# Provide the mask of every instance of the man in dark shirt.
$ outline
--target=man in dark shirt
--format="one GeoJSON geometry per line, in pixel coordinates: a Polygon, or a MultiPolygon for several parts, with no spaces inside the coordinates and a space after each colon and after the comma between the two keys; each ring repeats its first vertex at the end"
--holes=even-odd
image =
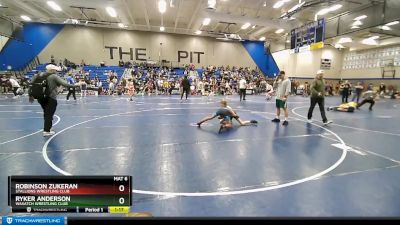
{"type": "Polygon", "coordinates": [[[188,79],[188,77],[189,76],[185,75],[183,81],[182,79],[181,87],[182,85],[181,101],[182,101],[184,93],[186,96],[186,100],[187,102],[189,91],[190,93],[190,83],[188,79]]]}

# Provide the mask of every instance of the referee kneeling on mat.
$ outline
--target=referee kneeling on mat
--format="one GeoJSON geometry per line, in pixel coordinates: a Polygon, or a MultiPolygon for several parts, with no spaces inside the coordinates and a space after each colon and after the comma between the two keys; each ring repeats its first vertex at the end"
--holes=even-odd
{"type": "Polygon", "coordinates": [[[285,117],[284,121],[282,125],[287,127],[288,123],[288,111],[287,104],[288,96],[290,95],[291,87],[291,81],[285,76],[285,72],[281,70],[279,75],[276,79],[273,84],[273,86],[276,91],[276,118],[271,121],[275,123],[280,123],[280,113],[282,108],[284,111],[285,117]]]}
{"type": "Polygon", "coordinates": [[[46,66],[46,72],[40,73],[36,75],[32,78],[30,87],[29,88],[29,100],[32,104],[36,98],[43,110],[44,116],[44,122],[43,137],[55,135],[55,132],[51,130],[53,117],[55,113],[57,107],[57,103],[58,87],[63,86],[69,88],[76,87],[73,85],[71,85],[57,75],[57,71],[61,71],[60,67],[50,64],[46,66]]]}

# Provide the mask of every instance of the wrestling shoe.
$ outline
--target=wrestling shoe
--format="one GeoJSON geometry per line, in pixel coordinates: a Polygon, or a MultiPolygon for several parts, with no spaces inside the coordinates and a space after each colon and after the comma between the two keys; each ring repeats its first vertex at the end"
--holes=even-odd
{"type": "Polygon", "coordinates": [[[279,121],[281,120],[276,118],[272,120],[272,122],[277,123],[281,122],[279,121]]]}
{"type": "Polygon", "coordinates": [[[52,136],[56,133],[55,131],[51,131],[49,132],[43,132],[43,137],[47,137],[52,136]]]}

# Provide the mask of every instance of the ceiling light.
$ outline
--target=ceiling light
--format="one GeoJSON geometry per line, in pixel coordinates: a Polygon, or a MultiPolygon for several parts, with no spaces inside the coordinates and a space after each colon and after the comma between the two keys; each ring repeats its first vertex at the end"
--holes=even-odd
{"type": "Polygon", "coordinates": [[[352,25],[353,26],[359,26],[364,24],[359,20],[355,21],[352,25]]]}
{"type": "Polygon", "coordinates": [[[202,24],[205,26],[208,26],[210,24],[211,20],[210,18],[206,18],[204,19],[202,24]]]}
{"type": "Polygon", "coordinates": [[[106,10],[108,14],[112,17],[117,17],[117,14],[114,8],[110,7],[106,7],[106,10]]]}
{"type": "Polygon", "coordinates": [[[26,21],[31,21],[31,18],[25,15],[21,15],[21,18],[26,21]]]}
{"type": "Polygon", "coordinates": [[[345,37],[341,38],[338,42],[338,44],[350,43],[353,42],[352,38],[348,37],[345,37]]]}
{"type": "Polygon", "coordinates": [[[328,9],[330,9],[330,11],[335,11],[343,7],[341,4],[335,4],[337,5],[334,5],[328,9]]]}
{"type": "Polygon", "coordinates": [[[255,29],[256,27],[256,25],[254,25],[253,24],[252,29],[255,29]]]}
{"type": "Polygon", "coordinates": [[[71,23],[74,24],[79,24],[80,22],[76,19],[71,19],[71,23]]]}
{"type": "Polygon", "coordinates": [[[230,38],[235,38],[235,34],[230,34],[230,38]]]}
{"type": "Polygon", "coordinates": [[[160,31],[163,31],[161,32],[165,31],[165,27],[163,26],[161,26],[160,29],[160,31]]]}
{"type": "Polygon", "coordinates": [[[378,42],[376,40],[369,38],[362,40],[362,44],[369,45],[378,45],[378,42]]]}
{"type": "Polygon", "coordinates": [[[284,32],[284,29],[279,29],[275,31],[276,34],[280,34],[280,33],[284,32]]]}
{"type": "Polygon", "coordinates": [[[370,39],[375,40],[381,38],[378,36],[373,36],[368,39],[370,39]]]}
{"type": "Polygon", "coordinates": [[[361,27],[357,26],[352,26],[351,29],[359,29],[361,27]]]}
{"type": "Polygon", "coordinates": [[[273,6],[274,10],[275,9],[279,8],[283,6],[285,2],[283,1],[280,1],[276,2],[273,6]]]}
{"type": "Polygon", "coordinates": [[[242,29],[246,29],[250,27],[252,25],[250,23],[246,23],[240,28],[242,29]]]}
{"type": "Polygon", "coordinates": [[[175,0],[170,0],[170,7],[173,8],[175,7],[175,0]]]}
{"type": "Polygon", "coordinates": [[[383,30],[392,30],[389,26],[385,25],[380,28],[383,30]]]}
{"type": "Polygon", "coordinates": [[[392,21],[394,22],[387,23],[386,26],[390,26],[399,24],[399,21],[392,21]]]}
{"type": "Polygon", "coordinates": [[[202,34],[202,31],[201,30],[198,30],[194,33],[198,35],[202,34]]]}
{"type": "Polygon", "coordinates": [[[121,28],[125,28],[125,25],[122,23],[118,23],[118,26],[121,28]]]}
{"type": "Polygon", "coordinates": [[[47,3],[53,10],[58,11],[62,11],[61,7],[56,3],[53,1],[47,1],[47,3]]]}
{"type": "Polygon", "coordinates": [[[367,16],[365,15],[361,15],[363,16],[359,16],[353,19],[357,21],[360,20],[367,18],[367,16]]]}
{"type": "Polygon", "coordinates": [[[208,8],[213,8],[214,9],[216,5],[216,0],[208,0],[208,8]]]}
{"type": "Polygon", "coordinates": [[[338,5],[334,5],[328,8],[325,8],[319,11],[315,14],[315,20],[317,20],[318,16],[327,14],[327,13],[335,11],[343,7],[342,6],[341,4],[340,4],[336,4],[338,5]]]}
{"type": "Polygon", "coordinates": [[[286,43],[291,43],[291,40],[287,40],[286,43]]]}
{"type": "Polygon", "coordinates": [[[338,43],[333,47],[340,49],[345,48],[342,44],[338,43]]]}
{"type": "Polygon", "coordinates": [[[265,1],[263,5],[263,7],[266,7],[267,6],[267,2],[265,1]]]}
{"type": "Polygon", "coordinates": [[[297,4],[287,11],[290,13],[302,7],[305,3],[305,1],[302,2],[298,4],[297,4]]]}
{"type": "Polygon", "coordinates": [[[330,12],[329,8],[325,8],[323,9],[319,11],[318,11],[316,15],[324,15],[330,12]]]}
{"type": "Polygon", "coordinates": [[[166,12],[167,4],[165,0],[159,0],[158,5],[159,12],[163,14],[164,13],[166,12]]]}
{"type": "Polygon", "coordinates": [[[266,39],[265,37],[262,37],[258,40],[263,41],[267,40],[266,39]]]}

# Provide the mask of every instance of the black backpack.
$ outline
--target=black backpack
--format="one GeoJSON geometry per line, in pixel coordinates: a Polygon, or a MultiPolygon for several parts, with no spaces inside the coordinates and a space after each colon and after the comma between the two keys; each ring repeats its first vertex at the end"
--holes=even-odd
{"type": "Polygon", "coordinates": [[[30,91],[29,95],[33,97],[35,99],[42,99],[49,95],[49,90],[47,82],[47,78],[52,74],[41,74],[39,75],[38,75],[33,83],[31,83],[30,87],[30,91]]]}

